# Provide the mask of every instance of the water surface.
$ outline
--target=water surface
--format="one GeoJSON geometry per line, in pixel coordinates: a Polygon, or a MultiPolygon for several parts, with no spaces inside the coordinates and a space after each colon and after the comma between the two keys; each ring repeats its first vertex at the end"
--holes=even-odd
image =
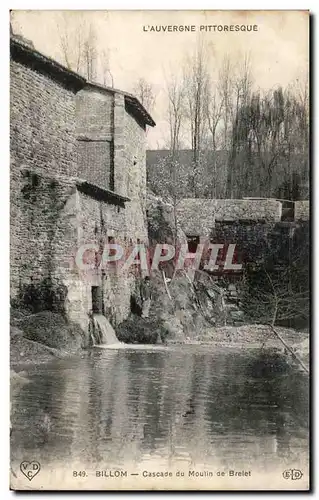
{"type": "Polygon", "coordinates": [[[13,463],[18,464],[27,458],[39,460],[41,466],[53,467],[57,464],[81,464],[90,469],[121,469],[129,467],[131,471],[155,467],[188,469],[192,468],[247,469],[269,471],[278,467],[280,471],[307,463],[308,445],[308,393],[307,378],[293,367],[285,366],[277,362],[267,367],[256,361],[260,354],[259,350],[243,350],[202,346],[178,346],[142,349],[140,345],[138,349],[92,349],[81,356],[37,367],[30,375],[30,383],[24,386],[13,398],[11,450],[13,463]]]}

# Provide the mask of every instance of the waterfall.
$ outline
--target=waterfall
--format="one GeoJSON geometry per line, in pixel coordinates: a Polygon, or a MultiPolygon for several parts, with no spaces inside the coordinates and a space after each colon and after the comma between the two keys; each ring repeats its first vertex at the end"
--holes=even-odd
{"type": "Polygon", "coordinates": [[[102,344],[107,345],[120,344],[120,343],[116,336],[115,332],[113,328],[105,316],[101,314],[93,314],[93,331],[92,336],[93,334],[92,340],[94,340],[93,345],[100,345],[102,344]]]}
{"type": "MultiPolygon", "coordinates": [[[[94,333],[95,332],[91,331],[90,335],[93,347],[95,344],[96,346],[95,336],[94,338],[94,333]]],[[[92,329],[94,329],[94,325],[93,324],[92,329]]]]}

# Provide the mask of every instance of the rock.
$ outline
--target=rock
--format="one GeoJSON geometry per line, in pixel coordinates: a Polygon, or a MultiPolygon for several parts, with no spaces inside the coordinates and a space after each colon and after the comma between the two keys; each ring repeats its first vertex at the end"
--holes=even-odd
{"type": "Polygon", "coordinates": [[[119,341],[129,343],[156,344],[158,339],[158,335],[163,335],[162,322],[155,318],[143,318],[132,313],[129,317],[115,328],[116,334],[119,341]]]}
{"type": "Polygon", "coordinates": [[[244,313],[242,311],[238,310],[230,310],[230,314],[231,318],[236,320],[243,319],[244,315],[244,313]]]}
{"type": "Polygon", "coordinates": [[[17,392],[15,391],[19,390],[25,385],[29,383],[29,379],[24,376],[24,372],[19,373],[11,369],[10,372],[10,388],[12,392],[17,392]]]}
{"type": "Polygon", "coordinates": [[[23,335],[23,331],[17,327],[13,326],[11,326],[10,329],[10,336],[11,338],[16,336],[20,336],[21,338],[23,335]]]}
{"type": "Polygon", "coordinates": [[[236,286],[233,284],[229,284],[228,289],[230,291],[235,291],[236,293],[236,286]]]}
{"type": "Polygon", "coordinates": [[[207,293],[211,299],[215,299],[216,297],[216,295],[214,291],[209,289],[207,289],[207,293]]]}
{"type": "Polygon", "coordinates": [[[14,335],[11,339],[10,346],[10,361],[11,367],[27,364],[31,364],[42,363],[52,361],[55,357],[54,351],[47,347],[37,342],[32,341],[27,339],[22,336],[18,335],[14,335]]]}
{"type": "Polygon", "coordinates": [[[294,352],[305,365],[305,366],[309,367],[309,338],[306,338],[301,342],[292,346],[292,348],[294,352]]]}
{"type": "Polygon", "coordinates": [[[179,342],[183,342],[185,339],[184,330],[183,332],[183,327],[179,319],[175,317],[176,318],[170,318],[170,320],[167,320],[163,322],[163,328],[165,331],[165,336],[169,342],[173,340],[179,342]]]}
{"type": "Polygon", "coordinates": [[[19,322],[19,327],[23,332],[24,337],[31,340],[52,348],[73,351],[89,346],[89,338],[88,333],[83,332],[78,325],[74,325],[66,321],[66,320],[61,314],[48,311],[44,311],[26,317],[19,322]]]}

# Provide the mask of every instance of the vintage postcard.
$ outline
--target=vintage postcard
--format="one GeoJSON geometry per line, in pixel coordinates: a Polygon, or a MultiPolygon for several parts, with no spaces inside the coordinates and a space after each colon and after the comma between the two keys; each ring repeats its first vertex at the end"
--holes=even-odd
{"type": "Polygon", "coordinates": [[[309,423],[310,332],[309,320],[309,11],[13,11],[10,16],[10,175],[11,349],[10,487],[14,490],[283,490],[310,490],[309,423]]]}

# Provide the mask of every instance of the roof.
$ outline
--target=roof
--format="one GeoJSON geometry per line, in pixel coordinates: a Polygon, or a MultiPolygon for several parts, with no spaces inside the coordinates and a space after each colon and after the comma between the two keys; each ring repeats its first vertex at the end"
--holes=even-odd
{"type": "Polygon", "coordinates": [[[125,91],[92,82],[87,82],[88,85],[93,88],[110,93],[114,93],[119,94],[124,96],[125,102],[129,109],[133,115],[137,116],[137,118],[142,119],[143,123],[153,127],[157,125],[151,116],[136,96],[125,91]]]}
{"type": "Polygon", "coordinates": [[[85,78],[49,57],[36,50],[29,41],[25,40],[21,36],[11,35],[10,40],[10,52],[12,58],[31,67],[35,70],[49,75],[59,81],[66,86],[72,86],[77,90],[81,90],[85,85],[110,93],[115,93],[123,95],[129,112],[135,116],[145,124],[154,127],[156,123],[138,99],[133,95],[127,92],[88,81],[85,78]]]}
{"type": "Polygon", "coordinates": [[[86,80],[85,78],[76,73],[49,57],[44,55],[32,47],[31,44],[21,38],[14,35],[10,37],[10,53],[12,58],[17,61],[30,67],[36,71],[47,74],[59,81],[66,86],[71,86],[75,88],[75,90],[79,90],[84,87],[86,80]]]}
{"type": "Polygon", "coordinates": [[[113,191],[95,184],[83,179],[77,178],[76,183],[77,188],[82,192],[96,199],[106,201],[112,204],[119,205],[125,208],[125,202],[130,201],[130,198],[121,195],[113,191]]]}

